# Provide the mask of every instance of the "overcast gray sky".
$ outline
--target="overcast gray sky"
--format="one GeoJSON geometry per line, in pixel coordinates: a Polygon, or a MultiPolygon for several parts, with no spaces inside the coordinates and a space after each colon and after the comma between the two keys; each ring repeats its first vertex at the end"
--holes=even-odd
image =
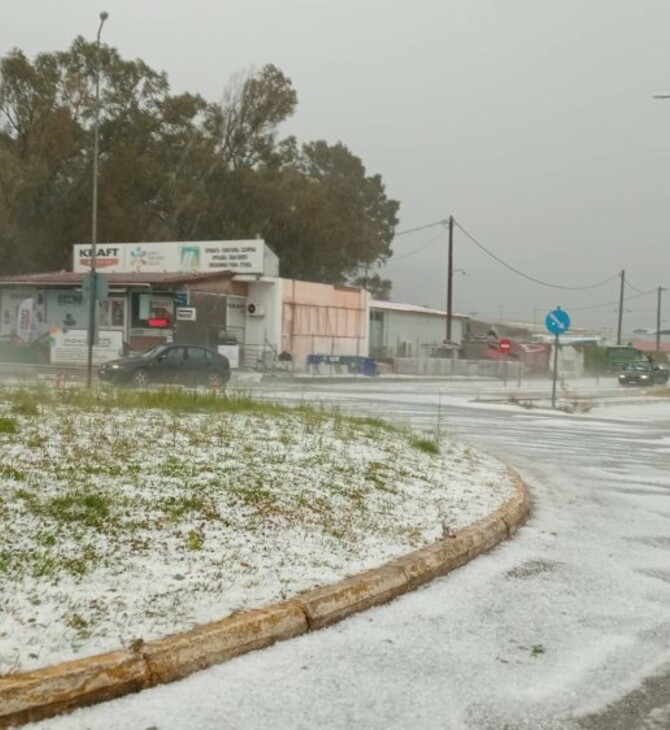
{"type": "MultiPolygon", "coordinates": [[[[669,0],[216,0],[5,0],[0,27],[0,53],[17,46],[32,56],[39,51],[64,49],[78,33],[94,39],[100,9],[111,13],[102,39],[128,57],[140,57],[153,67],[167,71],[174,91],[189,90],[217,100],[231,75],[272,62],[291,78],[299,96],[298,113],[284,131],[304,140],[344,141],[364,162],[369,173],[381,173],[391,196],[401,201],[400,231],[454,216],[459,223],[499,257],[535,278],[566,286],[590,285],[625,271],[630,284],[643,292],[670,283],[670,248],[667,235],[670,194],[670,101],[652,101],[651,94],[670,90],[670,4],[669,0]]],[[[457,230],[454,265],[467,273],[455,275],[454,308],[460,312],[539,321],[558,303],[571,313],[574,326],[602,325],[615,328],[619,280],[582,292],[554,290],[524,280],[481,252],[457,230]]],[[[381,273],[394,281],[394,300],[445,308],[446,234],[440,227],[395,239],[394,257],[381,273]]],[[[623,329],[655,326],[656,293],[627,301],[623,329]]],[[[670,291],[663,317],[670,328],[670,291]]]]}

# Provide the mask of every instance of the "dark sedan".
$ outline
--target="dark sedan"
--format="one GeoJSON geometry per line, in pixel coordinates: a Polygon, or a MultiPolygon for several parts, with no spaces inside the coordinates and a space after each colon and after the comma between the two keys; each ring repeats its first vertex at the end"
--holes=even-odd
{"type": "Polygon", "coordinates": [[[652,362],[641,361],[627,364],[622,369],[617,379],[621,385],[641,386],[659,384],[667,384],[670,373],[667,368],[658,365],[652,362]]]}
{"type": "Polygon", "coordinates": [[[140,355],[107,362],[99,367],[98,374],[100,379],[115,384],[127,384],[142,387],[150,383],[195,385],[205,384],[212,388],[218,388],[224,386],[230,378],[230,367],[228,359],[215,351],[205,347],[193,345],[164,345],[152,349],[140,355]]]}

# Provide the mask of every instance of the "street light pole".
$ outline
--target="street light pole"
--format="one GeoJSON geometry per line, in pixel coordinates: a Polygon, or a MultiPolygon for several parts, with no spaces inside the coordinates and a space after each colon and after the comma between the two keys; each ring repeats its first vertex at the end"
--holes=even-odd
{"type": "MultiPolygon", "coordinates": [[[[657,296],[657,315],[656,338],[656,348],[657,356],[660,352],[660,346],[661,314],[661,301],[664,288],[659,286],[657,296]]],[[[652,98],[657,100],[660,99],[670,99],[670,94],[664,93],[652,95],[652,98]]]]}
{"type": "Polygon", "coordinates": [[[97,232],[98,188],[99,121],[100,115],[100,39],[103,26],[109,15],[104,11],[99,14],[100,21],[96,41],[95,94],[94,126],[93,174],[92,197],[92,222],[91,233],[89,303],[87,370],[87,388],[92,387],[93,349],[95,337],[95,325],[97,300],[96,281],[97,232]]]}

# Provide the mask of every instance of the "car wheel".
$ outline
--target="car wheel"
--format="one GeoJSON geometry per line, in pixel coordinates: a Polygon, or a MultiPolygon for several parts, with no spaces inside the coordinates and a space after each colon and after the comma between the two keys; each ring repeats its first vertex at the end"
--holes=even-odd
{"type": "Polygon", "coordinates": [[[208,372],[207,380],[207,384],[209,388],[217,390],[221,388],[223,384],[223,379],[220,373],[216,371],[208,372]]]}
{"type": "Polygon", "coordinates": [[[138,369],[132,374],[131,379],[132,384],[137,387],[145,387],[149,382],[149,377],[147,371],[144,369],[138,369]]]}

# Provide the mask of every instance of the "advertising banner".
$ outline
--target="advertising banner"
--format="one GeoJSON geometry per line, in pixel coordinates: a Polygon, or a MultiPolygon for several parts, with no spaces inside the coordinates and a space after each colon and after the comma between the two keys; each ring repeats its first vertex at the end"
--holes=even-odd
{"type": "MultiPolygon", "coordinates": [[[[66,330],[58,328],[51,331],[51,364],[86,365],[88,356],[88,332],[84,330],[66,330]]],[[[93,346],[93,363],[97,365],[107,361],[123,357],[123,332],[111,330],[101,330],[98,334],[98,344],[93,346]]]]}
{"type": "Polygon", "coordinates": [[[26,343],[30,341],[34,325],[34,302],[33,298],[25,298],[18,307],[17,322],[17,337],[26,343]]]}
{"type": "MultiPolygon", "coordinates": [[[[244,240],[194,242],[159,242],[106,244],[98,246],[96,252],[96,266],[102,273],[175,273],[190,272],[203,273],[228,270],[236,273],[257,274],[264,274],[264,256],[266,247],[262,239],[244,240]]],[[[92,250],[89,244],[75,244],[73,255],[73,270],[78,273],[90,270],[92,250]]]]}

